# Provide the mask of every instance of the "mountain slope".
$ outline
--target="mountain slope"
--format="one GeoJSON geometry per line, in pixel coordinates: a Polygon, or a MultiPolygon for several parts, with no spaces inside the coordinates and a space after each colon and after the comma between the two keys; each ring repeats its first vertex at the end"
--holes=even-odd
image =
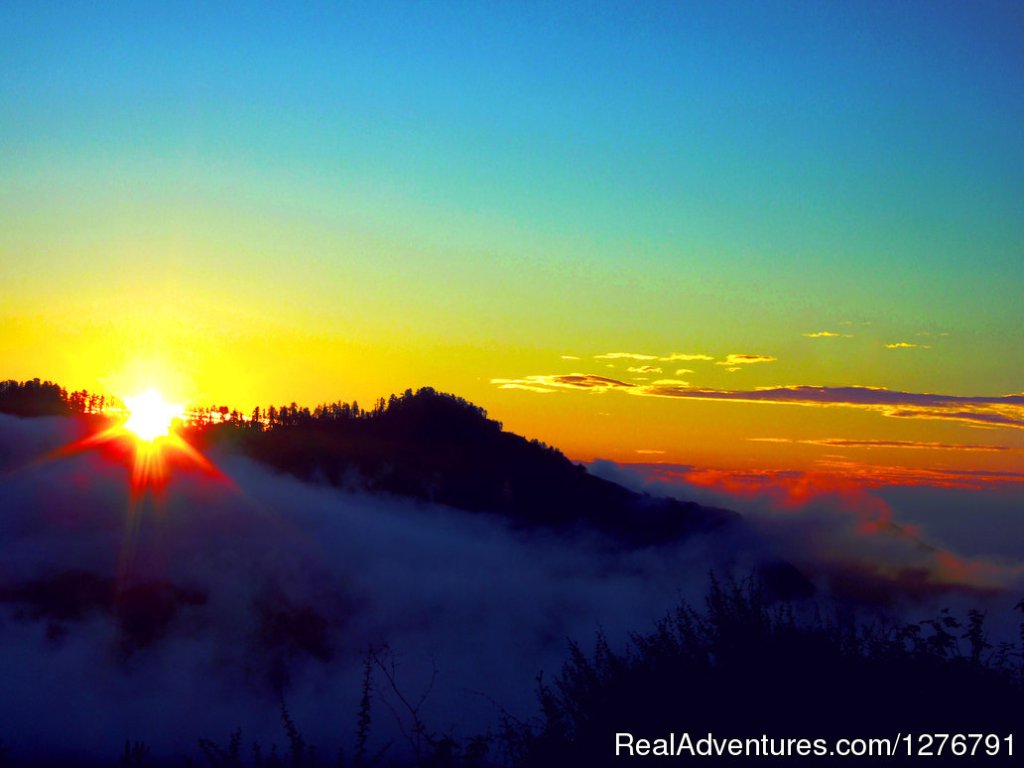
{"type": "Polygon", "coordinates": [[[583,525],[603,532],[626,544],[640,546],[665,543],[693,533],[730,526],[740,518],[735,512],[636,493],[609,481],[597,478],[553,448],[502,430],[502,424],[488,418],[483,410],[461,399],[426,388],[397,397],[360,416],[330,417],[321,409],[264,429],[239,420],[197,429],[194,437],[206,445],[233,446],[278,469],[309,480],[323,480],[335,484],[357,483],[371,491],[399,494],[468,510],[498,513],[519,524],[563,529],[583,525]]]}

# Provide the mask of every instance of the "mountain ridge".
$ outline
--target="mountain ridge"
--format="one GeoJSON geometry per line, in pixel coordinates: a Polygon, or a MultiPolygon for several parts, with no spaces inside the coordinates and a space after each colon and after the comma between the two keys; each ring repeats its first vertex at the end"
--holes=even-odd
{"type": "Polygon", "coordinates": [[[225,447],[238,450],[265,464],[306,480],[320,480],[336,486],[354,482],[369,491],[391,493],[471,511],[497,513],[518,524],[563,529],[583,524],[632,546],[650,546],[677,540],[691,534],[729,527],[741,518],[736,512],[635,492],[593,475],[555,448],[504,430],[501,423],[489,418],[483,409],[456,396],[423,388],[383,401],[363,416],[330,417],[321,405],[317,412],[286,417],[286,423],[256,426],[254,421],[231,420],[214,424],[193,426],[189,432],[203,448],[225,447]]]}
{"type": "MultiPolygon", "coordinates": [[[[741,515],[732,510],[638,492],[593,474],[555,448],[506,430],[482,408],[460,397],[425,387],[378,400],[371,409],[361,409],[356,402],[319,404],[314,410],[294,404],[254,410],[250,418],[222,406],[195,410],[181,429],[182,436],[202,452],[238,452],[274,470],[300,479],[353,490],[389,494],[472,512],[498,515],[517,528],[543,528],[567,534],[601,535],[609,545],[633,549],[675,544],[700,534],[744,533],[747,529],[741,515]]],[[[84,391],[70,393],[52,382],[0,382],[0,411],[22,416],[81,415],[98,419],[93,406],[103,400],[84,391]]],[[[760,560],[756,570],[771,592],[781,597],[803,597],[814,592],[812,584],[791,563],[769,556],[760,560]]]]}

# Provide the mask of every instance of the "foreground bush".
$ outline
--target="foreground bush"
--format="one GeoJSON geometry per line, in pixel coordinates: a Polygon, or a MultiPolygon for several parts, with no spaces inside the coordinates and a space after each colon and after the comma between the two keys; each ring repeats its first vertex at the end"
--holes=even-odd
{"type": "MultiPolygon", "coordinates": [[[[636,634],[626,651],[615,652],[600,634],[590,655],[573,643],[566,666],[553,682],[539,684],[543,726],[523,736],[518,764],[532,768],[562,765],[621,765],[626,758],[614,758],[615,733],[626,732],[652,740],[685,731],[698,736],[757,738],[761,736],[810,738],[889,737],[910,733],[1016,733],[1018,742],[1023,740],[1022,649],[1009,643],[989,644],[984,633],[984,614],[972,610],[964,623],[944,611],[937,619],[898,628],[821,618],[820,613],[801,622],[789,606],[770,606],[755,582],[722,584],[713,579],[703,612],[684,604],[647,634],[636,634]]],[[[827,758],[801,758],[802,765],[830,764],[827,758]]],[[[718,758],[703,762],[718,765],[729,761],[718,758]]],[[[1024,743],[1014,744],[1017,760],[1024,743]]],[[[973,764],[968,757],[956,764],[973,764]]],[[[985,765],[992,759],[977,757],[985,765]]]]}

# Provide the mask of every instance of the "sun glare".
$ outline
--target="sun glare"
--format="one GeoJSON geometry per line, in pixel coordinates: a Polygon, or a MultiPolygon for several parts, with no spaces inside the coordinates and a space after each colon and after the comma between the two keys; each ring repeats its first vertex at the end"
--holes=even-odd
{"type": "Polygon", "coordinates": [[[160,394],[154,390],[150,389],[136,396],[124,400],[129,415],[122,427],[140,440],[150,442],[169,435],[173,421],[183,416],[182,406],[166,402],[160,394]]]}

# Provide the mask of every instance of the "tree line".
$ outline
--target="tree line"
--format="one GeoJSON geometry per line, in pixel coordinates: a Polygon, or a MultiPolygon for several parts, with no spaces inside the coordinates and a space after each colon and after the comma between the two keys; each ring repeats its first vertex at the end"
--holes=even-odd
{"type": "Polygon", "coordinates": [[[486,421],[487,415],[485,410],[458,396],[438,392],[431,387],[422,387],[415,391],[410,388],[401,393],[378,398],[370,408],[363,408],[356,399],[350,402],[340,400],[318,404],[313,408],[298,405],[294,400],[289,404],[257,406],[249,413],[224,405],[215,405],[192,408],[188,413],[186,424],[193,427],[202,427],[218,424],[228,424],[256,431],[261,431],[283,427],[297,427],[315,425],[348,424],[355,421],[376,419],[386,414],[400,411],[415,399],[441,399],[464,410],[470,415],[486,421]]]}
{"type": "Polygon", "coordinates": [[[123,403],[118,399],[108,395],[92,393],[84,389],[70,392],[52,381],[41,381],[38,377],[27,381],[7,380],[0,382],[0,412],[20,416],[54,416],[84,414],[102,414],[116,408],[123,408],[123,403]]]}
{"type": "MultiPolygon", "coordinates": [[[[318,404],[313,408],[298,405],[295,401],[281,405],[257,406],[247,414],[239,409],[224,405],[197,406],[188,409],[184,421],[187,427],[207,427],[216,424],[226,424],[258,431],[284,427],[338,424],[375,419],[390,411],[397,411],[417,397],[443,399],[482,419],[488,418],[485,410],[457,396],[438,392],[429,386],[414,391],[407,388],[404,393],[378,398],[370,408],[364,408],[355,400],[348,402],[340,400],[318,404]]],[[[93,393],[85,389],[70,391],[54,382],[37,378],[25,381],[10,380],[0,381],[0,412],[20,416],[100,415],[124,412],[125,404],[113,395],[93,393]]]]}

